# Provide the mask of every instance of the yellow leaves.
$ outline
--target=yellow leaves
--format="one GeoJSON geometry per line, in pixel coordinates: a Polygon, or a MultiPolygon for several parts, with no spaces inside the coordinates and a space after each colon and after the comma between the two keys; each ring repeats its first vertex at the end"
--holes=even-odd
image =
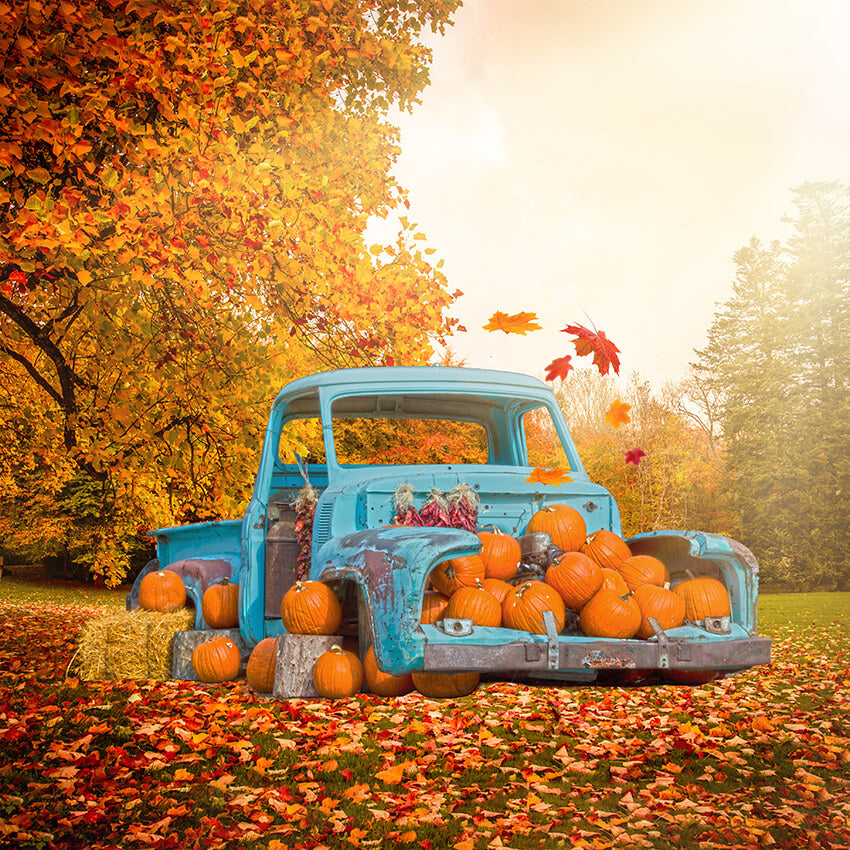
{"type": "Polygon", "coordinates": [[[178,768],[174,774],[174,779],[177,781],[187,781],[193,779],[193,774],[187,770],[183,768],[178,768]]]}
{"type": "Polygon", "coordinates": [[[537,317],[535,313],[523,312],[510,315],[497,310],[491,317],[488,323],[482,328],[489,332],[500,330],[507,334],[512,333],[523,335],[530,331],[540,330],[542,326],[536,323],[537,317]]]}
{"type": "Polygon", "coordinates": [[[388,784],[398,784],[402,779],[406,770],[414,763],[411,761],[404,761],[384,770],[380,771],[375,774],[375,778],[380,780],[388,784]]]}
{"type": "Polygon", "coordinates": [[[33,181],[42,185],[47,183],[50,181],[51,177],[50,173],[45,168],[40,167],[31,169],[27,172],[27,176],[33,181]]]}
{"type": "Polygon", "coordinates": [[[535,467],[525,481],[529,483],[540,483],[549,486],[559,486],[562,484],[573,480],[569,475],[569,469],[557,468],[548,469],[540,467],[535,467]]]}
{"type": "Polygon", "coordinates": [[[631,409],[631,405],[622,402],[618,397],[611,405],[605,416],[605,422],[612,427],[619,428],[623,425],[631,421],[628,411],[631,409]]]}

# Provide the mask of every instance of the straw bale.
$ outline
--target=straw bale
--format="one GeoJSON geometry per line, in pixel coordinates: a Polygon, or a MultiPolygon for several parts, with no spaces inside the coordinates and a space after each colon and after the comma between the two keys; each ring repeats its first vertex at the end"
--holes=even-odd
{"type": "Polygon", "coordinates": [[[136,679],[141,678],[165,680],[171,677],[172,638],[176,632],[191,629],[195,622],[195,612],[187,607],[174,612],[160,612],[141,609],[120,611],[90,620],[82,627],[78,649],[72,664],[74,674],[85,680],[136,679]]]}

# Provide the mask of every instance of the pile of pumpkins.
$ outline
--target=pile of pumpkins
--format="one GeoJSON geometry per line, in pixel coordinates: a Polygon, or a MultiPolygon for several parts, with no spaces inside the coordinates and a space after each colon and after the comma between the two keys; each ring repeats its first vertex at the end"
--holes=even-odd
{"type": "Polygon", "coordinates": [[[568,611],[578,615],[582,631],[586,636],[621,639],[650,638],[655,634],[648,618],[654,618],[664,631],[709,617],[729,616],[731,610],[729,594],[723,582],[711,576],[688,577],[670,589],[670,576],[663,562],[649,555],[633,555],[622,537],[604,528],[588,535],[581,513],[567,505],[550,505],[533,514],[525,533],[548,532],[557,548],[564,550],[546,571],[544,579],[515,583],[520,561],[519,541],[496,530],[479,532],[482,548],[480,554],[455,558],[438,565],[429,578],[433,589],[425,592],[421,622],[431,624],[443,618],[471,619],[474,625],[509,628],[536,634],[546,634],[542,612],[551,610],[559,632],[564,629],[568,611]]]}

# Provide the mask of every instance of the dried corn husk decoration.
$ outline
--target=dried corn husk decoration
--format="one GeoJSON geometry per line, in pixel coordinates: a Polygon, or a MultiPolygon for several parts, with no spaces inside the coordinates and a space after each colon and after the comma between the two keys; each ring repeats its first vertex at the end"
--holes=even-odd
{"type": "Polygon", "coordinates": [[[195,622],[195,611],[187,608],[172,612],[160,612],[142,609],[120,611],[87,621],[82,627],[77,651],[69,666],[69,672],[84,680],[143,679],[165,680],[171,678],[172,640],[176,632],[192,629],[195,622]]]}
{"type": "Polygon", "coordinates": [[[478,522],[478,509],[480,500],[478,495],[471,486],[465,483],[459,483],[448,495],[450,527],[465,529],[472,532],[477,532],[478,522]]]}
{"type": "Polygon", "coordinates": [[[310,568],[314,517],[319,495],[308,481],[300,490],[293,503],[296,519],[294,527],[295,536],[298,546],[296,579],[301,579],[306,576],[310,568]]]}
{"type": "Polygon", "coordinates": [[[403,483],[397,486],[394,492],[393,501],[396,513],[393,521],[395,525],[410,526],[421,526],[422,523],[420,515],[414,504],[414,487],[409,483],[403,483]]]}

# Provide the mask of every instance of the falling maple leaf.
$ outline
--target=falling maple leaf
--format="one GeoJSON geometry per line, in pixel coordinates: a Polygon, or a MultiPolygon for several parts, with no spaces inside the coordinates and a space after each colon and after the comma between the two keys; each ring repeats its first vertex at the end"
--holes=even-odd
{"type": "Polygon", "coordinates": [[[546,368],[546,381],[554,381],[556,377],[564,380],[569,372],[574,369],[570,362],[572,358],[569,354],[552,361],[546,368]]]}
{"type": "Polygon", "coordinates": [[[601,374],[607,374],[610,366],[615,373],[619,374],[620,361],[617,355],[620,351],[615,344],[607,338],[606,334],[602,331],[591,330],[581,325],[576,324],[565,327],[562,332],[576,336],[573,342],[578,356],[584,356],[593,353],[593,362],[601,374]]]}
{"type": "Polygon", "coordinates": [[[535,313],[523,312],[511,315],[498,311],[491,316],[488,324],[484,325],[483,329],[489,332],[500,330],[507,334],[512,333],[524,335],[527,331],[533,331],[541,329],[541,325],[537,324],[537,317],[535,313]]]}
{"type": "Polygon", "coordinates": [[[561,468],[553,468],[549,469],[540,467],[535,467],[531,473],[525,480],[527,483],[540,483],[545,485],[560,486],[563,482],[568,482],[573,480],[568,474],[569,470],[561,468]]]}
{"type": "Polygon", "coordinates": [[[632,406],[623,402],[618,397],[611,405],[605,416],[605,422],[612,427],[617,428],[631,421],[628,412],[632,406]]]}
{"type": "Polygon", "coordinates": [[[625,463],[637,466],[646,454],[641,447],[636,447],[624,453],[625,455],[625,463]]]}

